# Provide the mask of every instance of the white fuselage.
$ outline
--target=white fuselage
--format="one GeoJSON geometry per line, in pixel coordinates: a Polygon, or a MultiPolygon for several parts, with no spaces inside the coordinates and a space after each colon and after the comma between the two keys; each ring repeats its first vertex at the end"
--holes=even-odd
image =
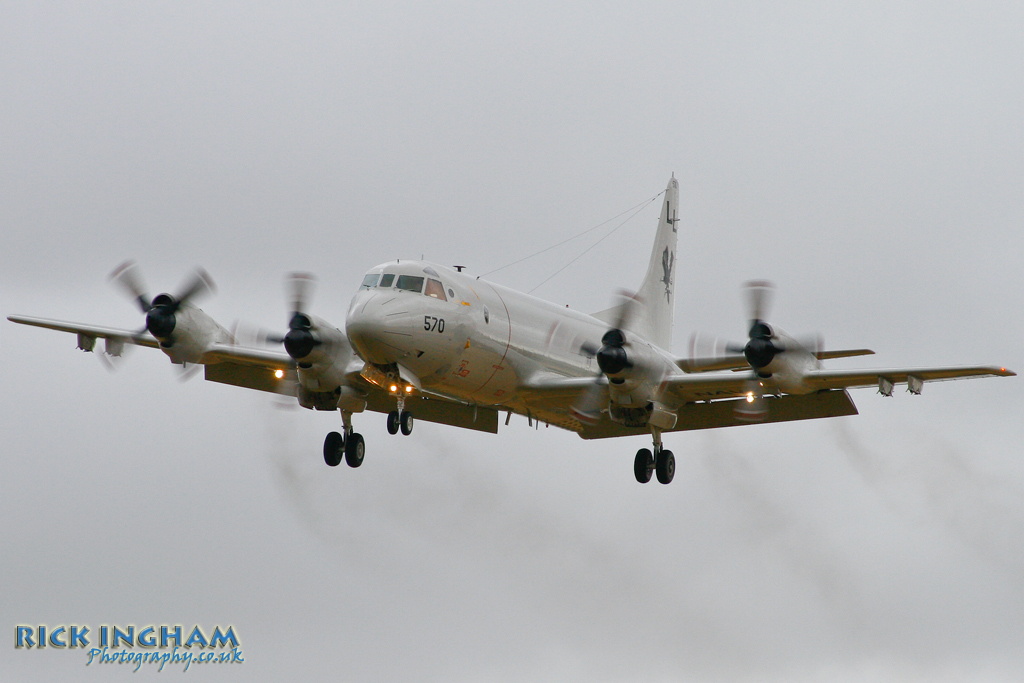
{"type": "MultiPolygon", "coordinates": [[[[534,378],[544,374],[562,377],[595,377],[600,373],[592,353],[582,352],[581,347],[597,349],[609,325],[592,316],[438,266],[417,261],[395,261],[373,268],[350,304],[346,325],[347,336],[362,360],[381,368],[396,366],[402,377],[422,389],[474,404],[517,408],[519,390],[534,378]],[[399,284],[410,287],[413,291],[397,288],[399,284]],[[388,274],[396,276],[381,283],[388,274]]],[[[647,365],[663,366],[663,373],[674,367],[671,355],[627,332],[629,355],[647,365]]],[[[635,387],[627,370],[612,379],[611,392],[620,403],[647,403],[651,396],[629,396],[635,387]]]]}

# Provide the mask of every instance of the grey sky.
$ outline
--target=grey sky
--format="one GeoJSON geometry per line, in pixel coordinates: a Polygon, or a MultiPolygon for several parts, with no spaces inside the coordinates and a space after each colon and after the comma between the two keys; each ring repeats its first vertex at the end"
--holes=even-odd
{"type": "MultiPolygon", "coordinates": [[[[683,356],[691,331],[742,337],[741,281],[767,277],[779,285],[771,320],[792,333],[821,332],[830,347],[871,347],[879,354],[836,366],[998,363],[1024,371],[1021,258],[1024,253],[1024,10],[1014,3],[620,3],[220,3],[0,3],[0,311],[127,327],[142,326],[136,312],[105,280],[124,258],[137,258],[153,291],[174,288],[192,265],[205,265],[221,290],[202,307],[225,325],[238,318],[280,329],[287,323],[281,278],[294,269],[317,273],[316,313],[339,324],[365,269],[394,257],[420,257],[485,273],[606,220],[680,179],[682,207],[674,351],[683,356]]],[[[672,486],[635,484],[630,459],[646,439],[593,442],[517,420],[494,437],[419,422],[412,438],[388,437],[382,415],[357,416],[369,450],[363,468],[327,470],[318,452],[338,416],[281,407],[265,396],[200,380],[180,384],[162,354],[139,348],[111,375],[67,335],[2,323],[0,626],[23,624],[234,624],[248,661],[237,669],[189,671],[205,679],[480,680],[896,681],[1017,680],[1024,667],[1024,473],[1019,379],[929,384],[920,398],[854,392],[859,417],[670,435],[678,466],[672,486]]],[[[653,206],[535,293],[586,312],[605,308],[616,288],[640,283],[658,215],[653,206]]],[[[86,666],[83,653],[8,648],[0,656],[4,680],[61,676],[112,681],[132,674],[123,668],[86,666]]],[[[494,281],[529,290],[592,243],[591,237],[493,275],[494,281]]]]}

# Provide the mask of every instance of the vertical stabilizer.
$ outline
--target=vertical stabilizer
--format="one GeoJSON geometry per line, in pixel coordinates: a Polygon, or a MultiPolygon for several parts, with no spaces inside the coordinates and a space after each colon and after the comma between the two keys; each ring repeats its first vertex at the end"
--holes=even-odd
{"type": "Polygon", "coordinates": [[[647,272],[638,292],[642,304],[637,313],[637,320],[630,326],[662,349],[670,350],[672,338],[673,315],[675,300],[674,292],[677,240],[679,183],[673,176],[667,186],[654,244],[647,272]]]}
{"type": "Polygon", "coordinates": [[[673,175],[667,186],[647,273],[636,295],[642,305],[634,307],[627,316],[621,316],[621,305],[593,314],[597,318],[610,324],[625,319],[624,327],[663,349],[671,350],[673,315],[675,299],[674,293],[678,217],[678,182],[673,175]]]}

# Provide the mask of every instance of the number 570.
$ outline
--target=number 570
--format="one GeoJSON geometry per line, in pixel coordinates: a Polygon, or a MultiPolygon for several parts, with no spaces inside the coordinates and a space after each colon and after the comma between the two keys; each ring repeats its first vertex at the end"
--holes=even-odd
{"type": "Polygon", "coordinates": [[[424,329],[427,331],[435,331],[439,333],[444,333],[445,322],[443,319],[431,316],[424,316],[424,329]]]}

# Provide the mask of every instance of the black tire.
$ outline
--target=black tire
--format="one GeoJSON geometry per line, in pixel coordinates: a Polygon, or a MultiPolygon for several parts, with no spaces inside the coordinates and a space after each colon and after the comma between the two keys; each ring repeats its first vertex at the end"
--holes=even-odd
{"type": "Polygon", "coordinates": [[[639,483],[646,483],[650,481],[654,467],[654,457],[649,449],[639,449],[636,455],[634,463],[634,472],[636,479],[639,483]]]}
{"type": "Polygon", "coordinates": [[[403,435],[407,436],[411,434],[413,429],[414,423],[413,415],[408,411],[402,411],[399,418],[401,431],[403,435]]]}
{"type": "Polygon", "coordinates": [[[323,451],[325,463],[329,466],[334,467],[340,464],[344,451],[344,438],[339,432],[329,432],[325,438],[323,451]]]}
{"type": "Polygon", "coordinates": [[[400,424],[400,416],[398,411],[391,411],[387,417],[387,429],[390,435],[394,435],[398,433],[400,424]]]}
{"type": "Polygon", "coordinates": [[[668,450],[662,450],[657,459],[656,470],[658,481],[663,484],[668,484],[673,480],[675,471],[675,461],[674,454],[668,450]]]}
{"type": "Polygon", "coordinates": [[[349,437],[345,445],[345,459],[349,467],[356,468],[362,464],[365,453],[365,446],[363,438],[359,433],[352,433],[349,437]]]}

